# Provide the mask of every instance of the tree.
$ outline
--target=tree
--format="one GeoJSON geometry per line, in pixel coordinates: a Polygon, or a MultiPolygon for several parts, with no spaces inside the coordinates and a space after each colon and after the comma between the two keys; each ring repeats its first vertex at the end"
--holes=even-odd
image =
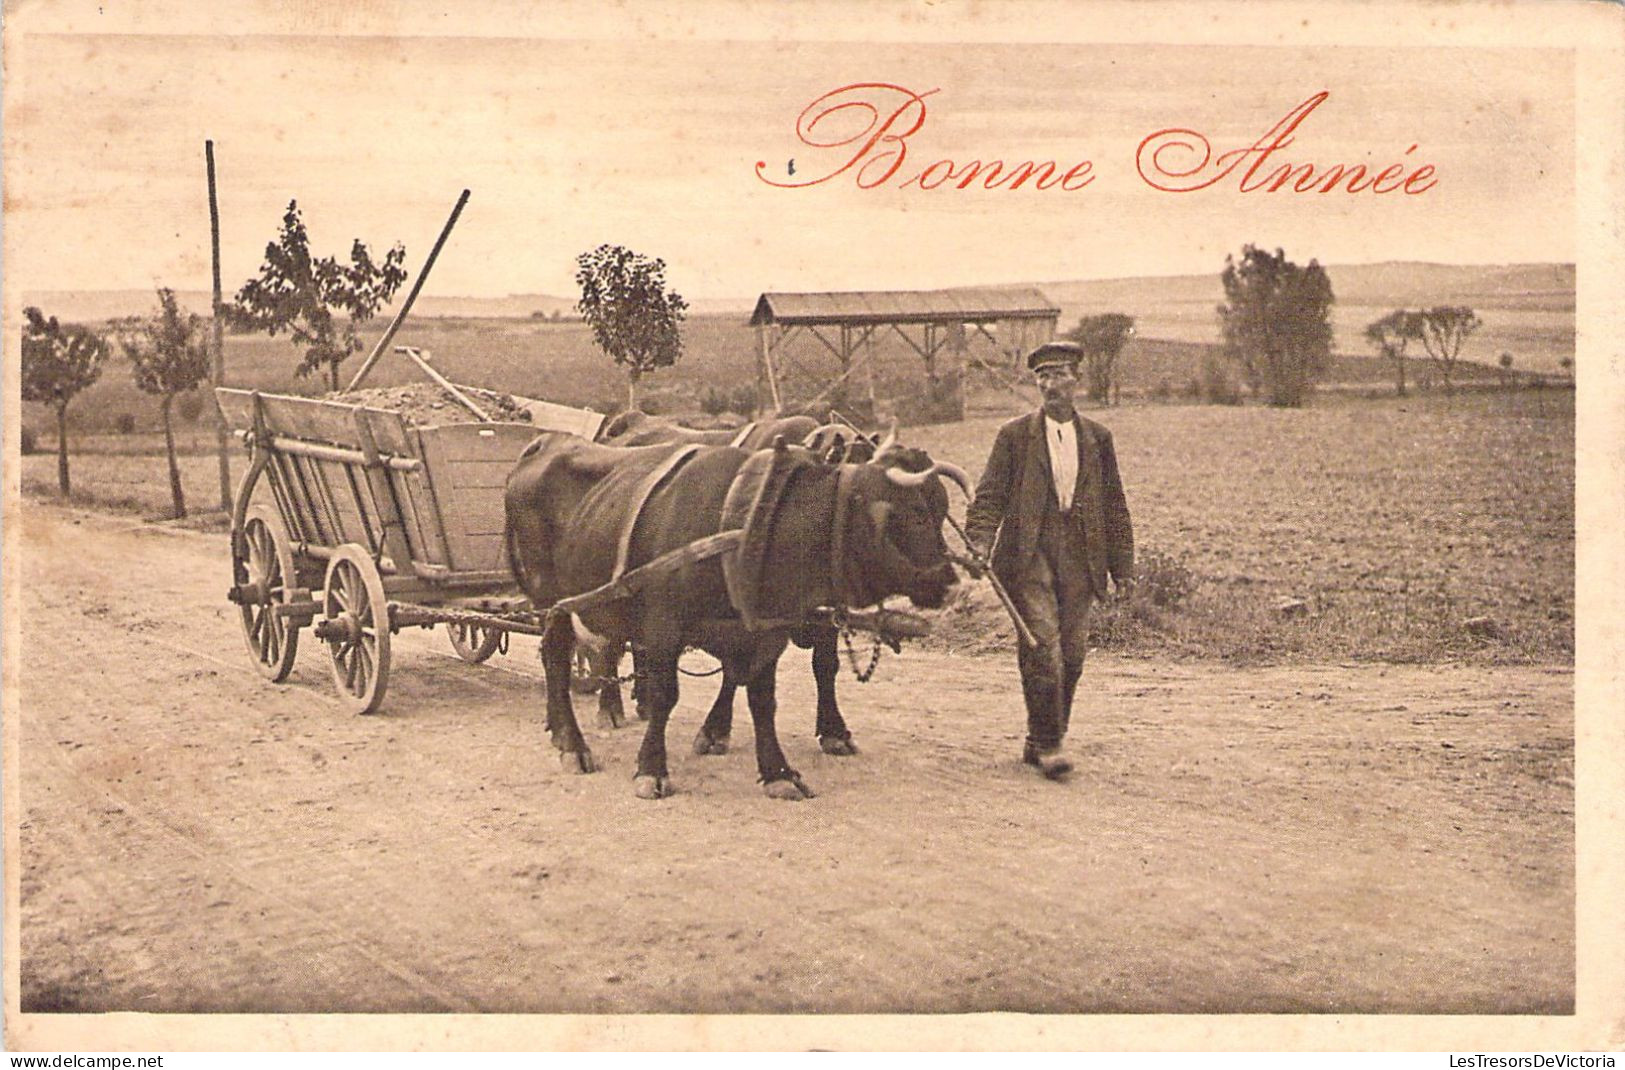
{"type": "Polygon", "coordinates": [[[1452,375],[1463,342],[1483,324],[1469,306],[1437,306],[1418,313],[1417,334],[1434,365],[1439,369],[1447,393],[1453,392],[1452,375]]]}
{"type": "Polygon", "coordinates": [[[1509,388],[1513,381],[1512,369],[1514,361],[1513,355],[1509,352],[1503,352],[1497,360],[1501,371],[1502,388],[1509,388]]]}
{"type": "Polygon", "coordinates": [[[576,307],[592,329],[597,345],[616,362],[626,368],[629,383],[628,410],[637,410],[640,379],[651,371],[674,364],[683,351],[680,329],[688,304],[677,292],[667,291],[664,260],[649,258],[617,245],[605,244],[577,257],[577,279],[582,295],[576,307]]]}
{"type": "Polygon", "coordinates": [[[389,302],[406,277],[404,245],[397,243],[379,264],[359,238],[353,241],[347,266],[332,257],[312,259],[308,236],[295,201],[289,202],[278,239],[267,245],[259,276],[246,282],[237,293],[229,317],[235,325],[265,332],[273,336],[287,330],[294,345],[305,347],[295,374],[303,377],[326,367],[332,391],[339,390],[338,365],[362,347],[356,329],[389,302]],[[335,313],[348,313],[348,323],[338,323],[335,313]]]}
{"type": "Polygon", "coordinates": [[[1329,367],[1332,337],[1330,310],[1334,297],[1328,276],[1315,259],[1303,268],[1287,260],[1282,249],[1272,254],[1247,244],[1239,263],[1228,255],[1221,277],[1227,302],[1219,307],[1226,357],[1237,364],[1253,393],[1264,394],[1271,405],[1295,407],[1303,405],[1315,382],[1329,367]]]}
{"type": "Polygon", "coordinates": [[[1087,395],[1091,401],[1109,404],[1116,379],[1115,364],[1128,338],[1134,331],[1134,321],[1132,317],[1116,312],[1082,317],[1077,326],[1063,337],[1079,344],[1085,353],[1087,395]]]}
{"type": "Polygon", "coordinates": [[[73,398],[99,378],[108,350],[107,340],[82,326],[60,324],[55,317],[47,319],[37,307],[27,307],[25,311],[26,323],[22,337],[21,366],[21,398],[51,406],[57,414],[58,469],[60,493],[65,497],[70,493],[67,436],[66,409],[73,398]]]}
{"type": "Polygon", "coordinates": [[[120,335],[120,346],[131,361],[135,383],[143,392],[161,397],[160,411],[164,430],[174,514],[178,519],[187,515],[175,448],[171,412],[177,394],[194,389],[209,376],[213,362],[207,318],[180,311],[173,289],[161,288],[157,291],[159,306],[155,314],[120,335]]]}
{"type": "Polygon", "coordinates": [[[1364,332],[1366,340],[1379,349],[1382,356],[1394,363],[1397,377],[1396,395],[1405,396],[1407,392],[1405,373],[1406,347],[1411,340],[1419,336],[1418,313],[1405,310],[1394,310],[1387,315],[1367,325],[1364,332]]]}

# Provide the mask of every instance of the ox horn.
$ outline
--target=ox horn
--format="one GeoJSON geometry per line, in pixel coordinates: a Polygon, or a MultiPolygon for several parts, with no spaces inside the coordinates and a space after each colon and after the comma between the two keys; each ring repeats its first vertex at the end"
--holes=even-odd
{"type": "Polygon", "coordinates": [[[898,427],[897,420],[893,417],[888,428],[886,435],[876,447],[875,452],[876,458],[882,455],[897,445],[897,431],[898,427]]]}
{"type": "Polygon", "coordinates": [[[968,498],[973,494],[969,474],[962,468],[949,462],[937,461],[927,470],[920,472],[908,472],[893,468],[887,468],[885,473],[888,479],[898,486],[907,487],[916,487],[921,485],[929,478],[936,475],[944,475],[956,483],[968,498]]]}
{"type": "Polygon", "coordinates": [[[828,423],[816,427],[805,436],[802,445],[809,447],[815,446],[820,435],[826,432],[833,432],[841,435],[843,439],[850,436],[853,432],[845,425],[834,423],[828,423]]]}

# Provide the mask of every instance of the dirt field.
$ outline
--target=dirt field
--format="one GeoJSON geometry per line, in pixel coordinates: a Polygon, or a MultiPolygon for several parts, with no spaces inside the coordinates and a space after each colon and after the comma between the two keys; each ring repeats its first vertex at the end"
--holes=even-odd
{"type": "Polygon", "coordinates": [[[402,633],[384,714],[360,719],[339,710],[320,648],[307,633],[291,682],[270,686],[251,670],[230,604],[225,539],[31,504],[21,512],[21,872],[21,1000],[24,1011],[1265,1011],[1568,1013],[1574,1003],[1573,678],[1569,666],[1297,666],[1255,669],[1098,657],[1089,667],[1072,737],[1081,768],[1066,785],[1044,783],[1019,766],[1019,689],[1012,658],[904,653],[864,687],[843,676],[846,711],[864,753],[842,760],[817,753],[806,662],[793,653],[781,668],[781,738],[819,797],[796,805],[766,800],[755,781],[746,718],[725,758],[688,755],[712,682],[689,680],[671,731],[678,796],[655,804],[634,799],[629,779],[641,730],[584,728],[607,771],[586,778],[562,773],[545,739],[533,642],[481,668],[455,661],[443,634],[402,633]]]}

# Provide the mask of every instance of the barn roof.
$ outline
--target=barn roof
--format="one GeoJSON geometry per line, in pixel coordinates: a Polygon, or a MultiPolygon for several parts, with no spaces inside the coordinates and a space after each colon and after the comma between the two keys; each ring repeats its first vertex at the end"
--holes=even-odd
{"type": "Polygon", "coordinates": [[[921,291],[865,291],[806,293],[761,293],[749,323],[753,326],[773,323],[789,325],[975,322],[1014,319],[1058,319],[1060,312],[1036,287],[1004,289],[980,288],[921,291]]]}

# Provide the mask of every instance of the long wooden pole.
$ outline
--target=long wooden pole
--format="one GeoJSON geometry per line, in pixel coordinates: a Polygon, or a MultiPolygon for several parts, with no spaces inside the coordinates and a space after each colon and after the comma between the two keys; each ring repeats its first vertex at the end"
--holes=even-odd
{"type": "MultiPolygon", "coordinates": [[[[222,314],[223,310],[221,275],[220,234],[213,141],[206,140],[205,148],[211,235],[213,298],[212,333],[214,383],[216,387],[225,385],[222,314]]],[[[228,434],[224,419],[217,409],[216,425],[221,508],[231,510],[233,503],[228,448],[228,434]]]]}
{"type": "Polygon", "coordinates": [[[355,390],[382,354],[386,351],[417,297],[458,217],[469,199],[470,191],[465,188],[453,209],[407,297],[386,331],[346,387],[344,391],[355,390]]]}

